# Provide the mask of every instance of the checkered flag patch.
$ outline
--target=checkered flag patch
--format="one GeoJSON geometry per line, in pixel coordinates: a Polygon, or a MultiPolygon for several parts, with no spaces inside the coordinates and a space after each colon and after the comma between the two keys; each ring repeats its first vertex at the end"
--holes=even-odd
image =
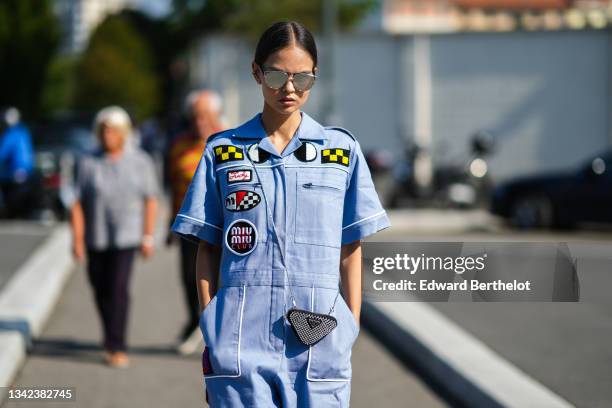
{"type": "Polygon", "coordinates": [[[221,163],[231,161],[241,160],[244,159],[244,153],[242,148],[236,146],[230,145],[221,145],[214,148],[215,157],[216,163],[221,163]]]}
{"type": "Polygon", "coordinates": [[[261,199],[259,195],[254,193],[254,192],[249,191],[242,199],[238,205],[237,206],[237,210],[246,210],[250,209],[254,207],[259,203],[261,199]]]}
{"type": "Polygon", "coordinates": [[[253,191],[243,190],[238,190],[227,195],[225,199],[225,206],[228,210],[233,212],[250,210],[255,207],[259,204],[261,200],[260,195],[253,191]]]}
{"type": "Polygon", "coordinates": [[[350,150],[348,149],[334,148],[332,149],[323,149],[321,155],[321,163],[334,163],[343,165],[347,167],[349,166],[349,162],[350,150]]]}

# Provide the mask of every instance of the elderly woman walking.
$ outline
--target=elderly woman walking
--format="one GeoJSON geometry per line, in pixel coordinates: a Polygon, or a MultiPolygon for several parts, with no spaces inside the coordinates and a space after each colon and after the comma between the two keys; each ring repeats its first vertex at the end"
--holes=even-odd
{"type": "Polygon", "coordinates": [[[88,278],[94,292],[96,306],[101,318],[104,336],[105,362],[114,367],[124,367],[128,365],[126,338],[129,304],[129,283],[135,252],[139,249],[145,258],[150,257],[154,250],[153,232],[157,209],[158,184],[151,159],[131,141],[132,127],[129,116],[122,108],[113,106],[101,110],[94,120],[94,132],[100,144],[100,148],[90,155],[83,156],[78,165],[71,211],[71,222],[73,237],[73,254],[77,260],[83,261],[87,255],[88,278]]]}

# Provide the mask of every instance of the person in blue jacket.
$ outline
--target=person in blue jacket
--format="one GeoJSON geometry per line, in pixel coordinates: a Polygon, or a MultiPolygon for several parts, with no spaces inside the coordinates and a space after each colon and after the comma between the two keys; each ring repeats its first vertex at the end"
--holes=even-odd
{"type": "Polygon", "coordinates": [[[8,214],[15,215],[26,210],[31,203],[24,202],[28,195],[31,187],[29,183],[33,172],[33,151],[30,133],[28,129],[20,120],[20,113],[16,108],[12,107],[2,112],[0,131],[0,196],[8,214]]]}
{"type": "Polygon", "coordinates": [[[239,127],[218,133],[210,137],[172,228],[174,232],[198,242],[197,265],[197,287],[201,306],[200,325],[206,346],[201,356],[208,403],[213,407],[345,407],[349,405],[351,373],[351,349],[358,335],[361,298],[361,239],[391,225],[377,195],[359,143],[349,131],[335,127],[325,127],[300,110],[308,98],[317,74],[317,50],[312,34],[298,22],[279,22],[268,28],[260,38],[252,65],[253,78],[262,87],[264,110],[239,127]],[[317,313],[330,314],[337,320],[337,327],[315,344],[309,346],[299,341],[285,314],[294,306],[317,313]]]}

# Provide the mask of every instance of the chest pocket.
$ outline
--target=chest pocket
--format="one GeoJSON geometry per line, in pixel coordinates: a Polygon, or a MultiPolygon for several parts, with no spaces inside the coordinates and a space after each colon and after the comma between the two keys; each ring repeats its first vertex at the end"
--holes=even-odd
{"type": "Polygon", "coordinates": [[[223,184],[221,189],[222,197],[222,202],[224,209],[224,223],[226,228],[235,221],[241,219],[250,221],[257,228],[257,241],[261,243],[267,242],[268,233],[267,230],[268,225],[267,216],[265,210],[265,203],[262,191],[262,186],[260,182],[252,182],[242,182],[234,184],[223,184]]]}
{"type": "Polygon", "coordinates": [[[329,172],[310,172],[298,173],[296,191],[297,189],[295,220],[295,242],[316,245],[335,247],[341,247],[342,220],[347,177],[343,174],[337,174],[329,172]]]}

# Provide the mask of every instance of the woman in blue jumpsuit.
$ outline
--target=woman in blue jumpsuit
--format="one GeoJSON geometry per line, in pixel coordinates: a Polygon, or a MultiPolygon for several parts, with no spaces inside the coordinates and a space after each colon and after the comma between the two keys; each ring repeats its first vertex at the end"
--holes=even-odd
{"type": "Polygon", "coordinates": [[[351,348],[358,335],[361,298],[361,257],[360,240],[390,225],[376,193],[359,142],[345,129],[333,127],[324,127],[300,110],[307,100],[317,72],[317,52],[313,36],[298,22],[280,22],[267,29],[258,43],[252,67],[254,79],[261,85],[264,101],[263,111],[241,126],[211,136],[173,226],[173,231],[198,242],[197,283],[201,306],[200,326],[206,345],[202,358],[208,400],[211,407],[345,407],[349,405],[351,372],[351,348]],[[338,321],[337,327],[316,344],[307,347],[298,340],[285,316],[294,299],[299,308],[321,313],[331,313],[338,321]]]}

